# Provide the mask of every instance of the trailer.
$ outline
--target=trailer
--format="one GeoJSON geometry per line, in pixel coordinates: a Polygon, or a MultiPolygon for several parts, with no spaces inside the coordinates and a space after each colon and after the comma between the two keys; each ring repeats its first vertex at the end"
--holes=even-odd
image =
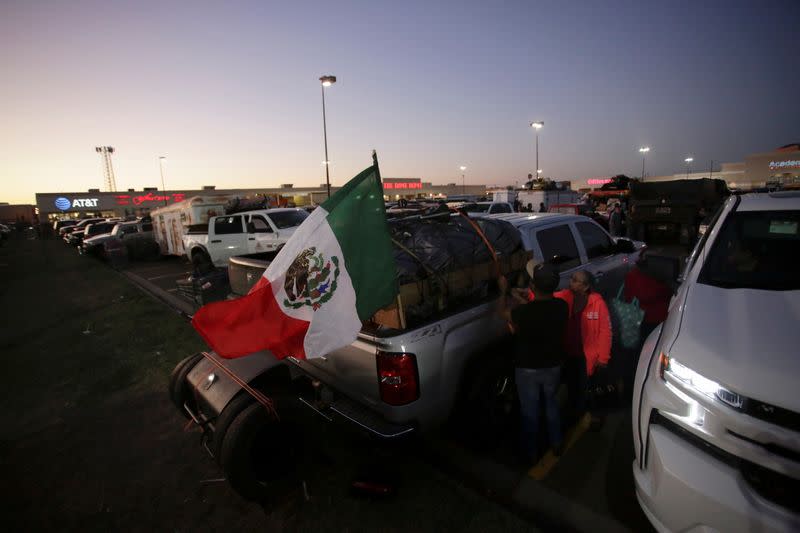
{"type": "Polygon", "coordinates": [[[151,211],[154,233],[154,237],[159,246],[162,255],[170,255],[181,256],[185,255],[183,237],[187,232],[190,226],[198,226],[207,225],[210,217],[225,214],[225,207],[232,198],[224,195],[216,196],[197,196],[169,205],[151,211]]]}
{"type": "Polygon", "coordinates": [[[540,203],[544,203],[546,211],[550,205],[563,204],[573,204],[578,202],[580,197],[578,192],[570,190],[521,190],[517,192],[517,198],[523,207],[523,209],[529,206],[534,211],[538,211],[540,207],[540,203]]]}

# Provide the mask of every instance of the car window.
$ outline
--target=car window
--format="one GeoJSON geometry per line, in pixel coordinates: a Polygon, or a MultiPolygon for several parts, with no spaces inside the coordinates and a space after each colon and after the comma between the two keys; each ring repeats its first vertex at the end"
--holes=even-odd
{"type": "Polygon", "coordinates": [[[272,213],[268,214],[275,226],[279,229],[284,229],[298,226],[308,217],[308,213],[303,210],[298,210],[294,211],[288,211],[272,213]]]}
{"type": "Polygon", "coordinates": [[[503,203],[495,203],[497,204],[493,204],[492,214],[493,213],[511,213],[512,211],[510,207],[507,204],[503,203]]]}
{"type": "Polygon", "coordinates": [[[748,288],[766,290],[800,290],[800,278],[796,274],[797,263],[800,259],[800,211],[749,211],[733,213],[725,220],[718,236],[714,242],[698,279],[699,283],[726,288],[748,288]]]}
{"type": "Polygon", "coordinates": [[[254,216],[251,218],[251,222],[254,228],[256,233],[270,233],[273,231],[272,229],[263,217],[258,216],[254,216]]]}
{"type": "Polygon", "coordinates": [[[131,234],[137,232],[137,229],[135,225],[132,225],[128,226],[123,226],[120,228],[123,235],[131,234]]]}
{"type": "Polygon", "coordinates": [[[590,259],[597,257],[606,256],[613,253],[613,243],[608,235],[599,227],[589,222],[577,222],[576,226],[587,253],[587,257],[590,259]]]}
{"type": "Polygon", "coordinates": [[[241,216],[226,216],[215,218],[214,229],[215,234],[219,235],[243,233],[242,222],[241,216]]]}
{"type": "Polygon", "coordinates": [[[691,253],[688,259],[685,267],[678,280],[682,282],[688,273],[694,266],[710,234],[717,223],[724,209],[724,204],[719,207],[711,220],[708,224],[706,230],[696,244],[691,253]]]}
{"type": "Polygon", "coordinates": [[[536,239],[542,252],[544,261],[555,265],[558,270],[561,271],[576,267],[580,264],[579,252],[571,231],[567,225],[560,225],[555,227],[539,230],[536,234],[536,239]]]}

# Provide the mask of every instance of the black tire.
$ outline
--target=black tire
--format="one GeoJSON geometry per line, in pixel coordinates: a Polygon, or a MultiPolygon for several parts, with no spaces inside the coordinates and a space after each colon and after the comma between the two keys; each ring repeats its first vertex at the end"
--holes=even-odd
{"type": "Polygon", "coordinates": [[[460,401],[452,421],[455,425],[454,430],[464,443],[477,449],[487,449],[497,444],[514,426],[518,418],[518,400],[514,380],[514,371],[513,362],[505,350],[498,353],[485,353],[474,361],[464,376],[461,388],[460,401]]]}
{"type": "Polygon", "coordinates": [[[193,397],[191,393],[191,389],[186,379],[189,373],[199,361],[203,358],[202,354],[198,353],[189,356],[180,361],[172,371],[169,382],[169,392],[170,398],[174,404],[186,418],[191,418],[184,407],[185,402],[191,402],[193,397]]]}
{"type": "Polygon", "coordinates": [[[214,266],[210,258],[206,252],[200,251],[195,251],[192,255],[192,263],[195,270],[199,275],[203,275],[211,273],[214,269],[214,266]]]}
{"type": "Polygon", "coordinates": [[[260,404],[254,403],[239,413],[230,425],[224,436],[219,457],[219,463],[231,487],[244,499],[260,502],[266,499],[271,486],[286,478],[296,470],[298,449],[301,442],[297,436],[292,423],[283,420],[278,421],[260,404]]]}
{"type": "Polygon", "coordinates": [[[223,441],[228,429],[234,420],[243,410],[256,402],[254,398],[245,391],[241,391],[225,406],[220,414],[213,422],[214,430],[213,442],[211,444],[214,456],[218,463],[221,454],[223,441]]]}

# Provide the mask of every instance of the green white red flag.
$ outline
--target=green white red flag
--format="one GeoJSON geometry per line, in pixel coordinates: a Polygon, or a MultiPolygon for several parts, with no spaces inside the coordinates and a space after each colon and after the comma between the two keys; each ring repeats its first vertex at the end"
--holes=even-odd
{"type": "Polygon", "coordinates": [[[193,316],[192,324],[213,350],[223,357],[233,358],[268,349],[278,358],[292,356],[298,358],[319,357],[355,341],[363,320],[391,302],[397,293],[396,271],[387,224],[379,170],[376,158],[373,165],[359,174],[312,212],[292,236],[247,296],[235,300],[206,304],[193,316]]]}

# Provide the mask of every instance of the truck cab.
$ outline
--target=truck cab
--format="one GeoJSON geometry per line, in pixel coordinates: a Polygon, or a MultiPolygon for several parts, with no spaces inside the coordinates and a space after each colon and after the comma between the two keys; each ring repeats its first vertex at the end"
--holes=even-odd
{"type": "Polygon", "coordinates": [[[211,265],[218,268],[226,267],[230,258],[235,256],[277,251],[285,244],[300,224],[307,218],[308,214],[305,210],[297,208],[277,208],[210,217],[207,232],[190,231],[182,238],[188,256],[197,267],[211,265]]]}

